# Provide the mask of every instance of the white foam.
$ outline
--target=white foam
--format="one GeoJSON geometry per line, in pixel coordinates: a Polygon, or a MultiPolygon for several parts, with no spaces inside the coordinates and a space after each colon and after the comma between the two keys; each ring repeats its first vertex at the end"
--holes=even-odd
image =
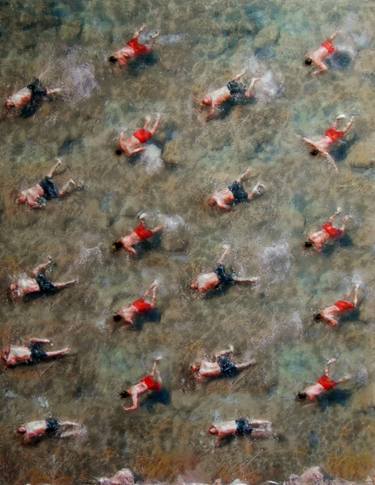
{"type": "Polygon", "coordinates": [[[248,70],[251,76],[258,77],[261,79],[255,86],[256,99],[261,102],[269,102],[280,94],[282,87],[281,76],[272,71],[273,70],[268,69],[266,65],[259,61],[255,56],[251,56],[248,60],[248,70]]]}
{"type": "Polygon", "coordinates": [[[281,240],[272,245],[265,248],[261,255],[261,259],[264,269],[269,277],[272,283],[281,281],[288,277],[288,274],[291,268],[291,256],[288,243],[285,241],[281,240]]]}
{"type": "Polygon", "coordinates": [[[140,158],[140,162],[145,166],[145,169],[148,174],[152,175],[161,171],[164,167],[164,163],[161,157],[161,149],[154,144],[146,145],[145,149],[142,153],[140,158]]]}

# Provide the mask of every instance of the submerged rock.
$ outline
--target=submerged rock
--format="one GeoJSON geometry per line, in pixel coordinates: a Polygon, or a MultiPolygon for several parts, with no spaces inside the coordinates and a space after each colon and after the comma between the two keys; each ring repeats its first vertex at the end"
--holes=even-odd
{"type": "Polygon", "coordinates": [[[371,168],[375,166],[375,135],[371,135],[367,140],[360,142],[354,146],[349,155],[348,160],[349,165],[353,168],[358,168],[367,169],[371,168]]]}

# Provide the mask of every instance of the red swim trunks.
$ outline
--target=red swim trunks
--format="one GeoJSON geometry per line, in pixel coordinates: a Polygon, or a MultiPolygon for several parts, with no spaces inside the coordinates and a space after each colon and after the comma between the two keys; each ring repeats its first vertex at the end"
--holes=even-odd
{"type": "Polygon", "coordinates": [[[321,47],[325,48],[328,52],[329,56],[330,55],[334,54],[335,50],[336,50],[331,40],[327,39],[321,45],[321,47]]]}
{"type": "Polygon", "coordinates": [[[137,131],[133,133],[133,136],[137,138],[141,143],[145,143],[149,141],[152,137],[152,133],[150,131],[146,130],[143,128],[139,129],[137,131]]]}
{"type": "Polygon", "coordinates": [[[132,304],[132,306],[136,308],[137,312],[141,314],[144,313],[146,313],[153,309],[153,306],[142,298],[135,300],[132,304]]]}
{"type": "Polygon", "coordinates": [[[147,46],[139,43],[138,38],[136,37],[132,39],[126,44],[131,48],[132,48],[137,56],[142,55],[144,55],[150,53],[151,49],[147,46]]]}
{"type": "Polygon", "coordinates": [[[323,230],[328,234],[330,238],[335,239],[342,237],[342,236],[344,233],[344,231],[340,229],[333,226],[331,222],[326,222],[322,227],[323,230]]]}
{"type": "Polygon", "coordinates": [[[149,229],[144,226],[145,225],[141,223],[135,228],[134,228],[133,232],[138,236],[141,241],[147,240],[153,236],[153,232],[149,229]]]}
{"type": "Polygon", "coordinates": [[[340,300],[334,303],[336,304],[334,304],[338,309],[339,311],[343,313],[345,312],[354,310],[355,308],[354,304],[352,302],[344,300],[340,300]]]}
{"type": "Polygon", "coordinates": [[[329,377],[325,375],[322,375],[317,382],[319,384],[327,391],[332,389],[336,387],[337,383],[329,377]]]}
{"type": "Polygon", "coordinates": [[[337,130],[337,129],[332,127],[328,129],[327,129],[325,133],[325,136],[330,138],[333,141],[331,142],[336,142],[344,137],[345,133],[344,131],[337,130]]]}
{"type": "Polygon", "coordinates": [[[144,377],[141,382],[142,382],[147,386],[148,390],[153,391],[160,391],[162,387],[160,383],[161,382],[156,381],[152,375],[148,375],[144,377]]]}

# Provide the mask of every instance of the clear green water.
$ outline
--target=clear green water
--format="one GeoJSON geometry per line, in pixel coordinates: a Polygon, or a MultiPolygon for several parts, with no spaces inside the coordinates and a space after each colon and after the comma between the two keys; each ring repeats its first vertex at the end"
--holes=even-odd
{"type": "Polygon", "coordinates": [[[244,1],[71,1],[61,2],[34,0],[29,2],[1,1],[1,60],[0,93],[3,98],[42,72],[46,84],[66,87],[66,100],[45,104],[34,118],[5,120],[1,124],[1,286],[3,295],[11,277],[41,261],[49,253],[59,262],[53,274],[56,279],[78,276],[81,284],[50,299],[14,307],[3,298],[0,312],[2,345],[32,336],[52,338],[56,348],[69,344],[76,354],[55,364],[1,373],[1,484],[76,484],[96,476],[109,475],[126,464],[144,477],[172,482],[178,475],[201,480],[245,478],[252,484],[268,479],[280,480],[311,465],[320,464],[341,478],[364,480],[374,465],[374,235],[374,171],[350,166],[359,157],[364,163],[371,158],[375,107],[373,26],[375,19],[374,2],[280,0],[244,1]],[[120,129],[137,127],[143,115],[160,111],[165,119],[157,140],[175,139],[178,166],[156,169],[158,154],[156,149],[147,164],[132,166],[112,153],[120,129]],[[194,110],[192,98],[226,82],[244,66],[265,78],[267,89],[259,92],[256,105],[236,107],[227,118],[206,124],[194,110]],[[36,183],[59,154],[70,167],[63,177],[74,176],[84,181],[87,189],[38,213],[15,207],[13,190],[36,183]],[[193,297],[187,287],[194,274],[212,266],[225,241],[233,246],[232,262],[236,269],[262,277],[259,289],[233,288],[221,297],[202,301],[193,297]],[[139,210],[147,211],[153,219],[182,217],[187,226],[165,235],[161,247],[132,262],[124,254],[113,256],[109,250],[111,241],[131,228],[139,210]],[[259,364],[235,381],[217,381],[201,387],[191,386],[187,380],[187,365],[204,350],[211,352],[232,342],[239,355],[254,356],[259,364]],[[320,374],[325,358],[338,355],[337,375],[349,372],[368,376],[367,384],[357,377],[348,390],[353,392],[342,405],[300,407],[293,399],[296,392],[320,374]],[[344,148],[338,176],[322,160],[311,159],[294,135],[319,136],[338,112],[358,115],[350,142],[344,148]],[[105,58],[143,22],[162,32],[155,64],[137,72],[114,73],[105,58]],[[126,384],[134,382],[147,370],[155,353],[163,354],[162,375],[172,396],[170,405],[145,406],[135,414],[124,415],[117,393],[126,384]],[[213,419],[229,419],[241,415],[269,419],[286,439],[252,444],[241,439],[217,450],[205,432],[213,419]],[[268,194],[249,206],[240,206],[231,214],[214,214],[203,205],[208,193],[232,180],[249,165],[266,185],[268,194]],[[113,331],[107,323],[114,309],[138,296],[156,276],[161,281],[161,323],[145,323],[141,332],[113,331]],[[81,421],[89,429],[86,441],[45,441],[34,447],[22,447],[14,431],[20,423],[52,414],[81,421]],[[338,247],[329,255],[302,254],[303,235],[323,222],[339,204],[355,217],[350,230],[352,246],[338,247]],[[310,322],[315,309],[333,302],[357,280],[365,284],[366,294],[359,321],[349,321],[336,331],[310,322]],[[353,57],[346,67],[338,65],[322,78],[310,79],[302,64],[303,54],[337,28],[344,32],[337,44],[353,57]]]}

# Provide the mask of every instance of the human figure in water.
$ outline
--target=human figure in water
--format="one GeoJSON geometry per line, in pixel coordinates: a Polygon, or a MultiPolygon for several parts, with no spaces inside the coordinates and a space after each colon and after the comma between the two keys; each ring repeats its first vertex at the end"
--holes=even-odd
{"type": "Polygon", "coordinates": [[[342,224],[339,226],[334,225],[336,218],[341,214],[342,210],[341,208],[337,208],[336,212],[322,225],[321,229],[317,231],[310,234],[304,244],[304,248],[307,249],[313,247],[316,251],[321,252],[325,247],[327,243],[336,241],[340,239],[344,236],[347,222],[350,220],[350,215],[345,215],[342,219],[342,224]]]}
{"type": "Polygon", "coordinates": [[[138,317],[145,316],[151,312],[156,309],[157,301],[156,294],[157,296],[158,282],[154,281],[147,290],[141,298],[135,300],[129,305],[127,305],[119,309],[113,317],[113,319],[116,323],[122,321],[125,326],[134,326],[138,317]],[[147,297],[151,296],[151,298],[147,297]]]}
{"type": "Polygon", "coordinates": [[[250,193],[246,191],[242,183],[251,176],[251,169],[247,169],[243,174],[238,177],[239,178],[225,188],[214,192],[214,194],[209,198],[208,202],[209,206],[214,207],[216,206],[225,211],[230,211],[238,204],[242,202],[249,202],[264,194],[265,190],[265,186],[261,183],[257,183],[250,193]]]}
{"type": "Polygon", "coordinates": [[[115,153],[120,156],[123,153],[130,158],[134,156],[143,152],[146,148],[146,144],[153,137],[160,125],[161,115],[157,114],[155,121],[153,123],[150,116],[145,117],[145,122],[143,128],[137,129],[130,137],[126,137],[124,130],[121,132],[118,147],[115,153]]]}
{"type": "Polygon", "coordinates": [[[308,66],[314,65],[315,69],[311,74],[315,76],[324,73],[328,70],[328,66],[324,61],[334,55],[336,49],[333,43],[334,40],[338,34],[338,32],[335,32],[321,44],[319,48],[305,56],[305,65],[308,66]]]}
{"type": "Polygon", "coordinates": [[[137,256],[139,252],[136,247],[140,244],[146,241],[151,241],[156,235],[161,234],[163,230],[163,226],[159,225],[151,229],[146,226],[145,218],[145,214],[142,214],[139,218],[139,224],[134,228],[130,234],[123,237],[116,241],[112,245],[112,250],[117,251],[123,248],[132,256],[137,256]]]}
{"type": "Polygon", "coordinates": [[[218,422],[211,425],[208,431],[209,434],[216,436],[216,442],[215,444],[217,447],[221,445],[223,440],[229,437],[242,436],[246,436],[255,439],[264,439],[273,437],[272,422],[265,420],[252,420],[243,417],[234,420],[218,422]]]}
{"type": "Polygon", "coordinates": [[[26,444],[30,444],[45,437],[54,437],[59,438],[78,437],[83,435],[84,428],[80,423],[69,421],[61,421],[56,418],[49,418],[44,420],[32,421],[21,425],[17,430],[18,433],[23,435],[23,442],[26,444]]]}
{"type": "Polygon", "coordinates": [[[35,338],[30,338],[28,345],[9,345],[1,352],[1,357],[6,367],[13,367],[24,364],[35,364],[53,359],[62,357],[66,355],[71,351],[68,347],[59,350],[46,352],[43,348],[43,345],[52,343],[49,339],[35,338]]]}
{"type": "Polygon", "coordinates": [[[346,299],[336,301],[333,305],[325,308],[315,315],[314,316],[314,321],[322,321],[326,323],[332,327],[337,327],[340,321],[341,317],[357,310],[360,304],[359,295],[359,291],[360,285],[356,284],[350,293],[346,295],[346,299]]]}

